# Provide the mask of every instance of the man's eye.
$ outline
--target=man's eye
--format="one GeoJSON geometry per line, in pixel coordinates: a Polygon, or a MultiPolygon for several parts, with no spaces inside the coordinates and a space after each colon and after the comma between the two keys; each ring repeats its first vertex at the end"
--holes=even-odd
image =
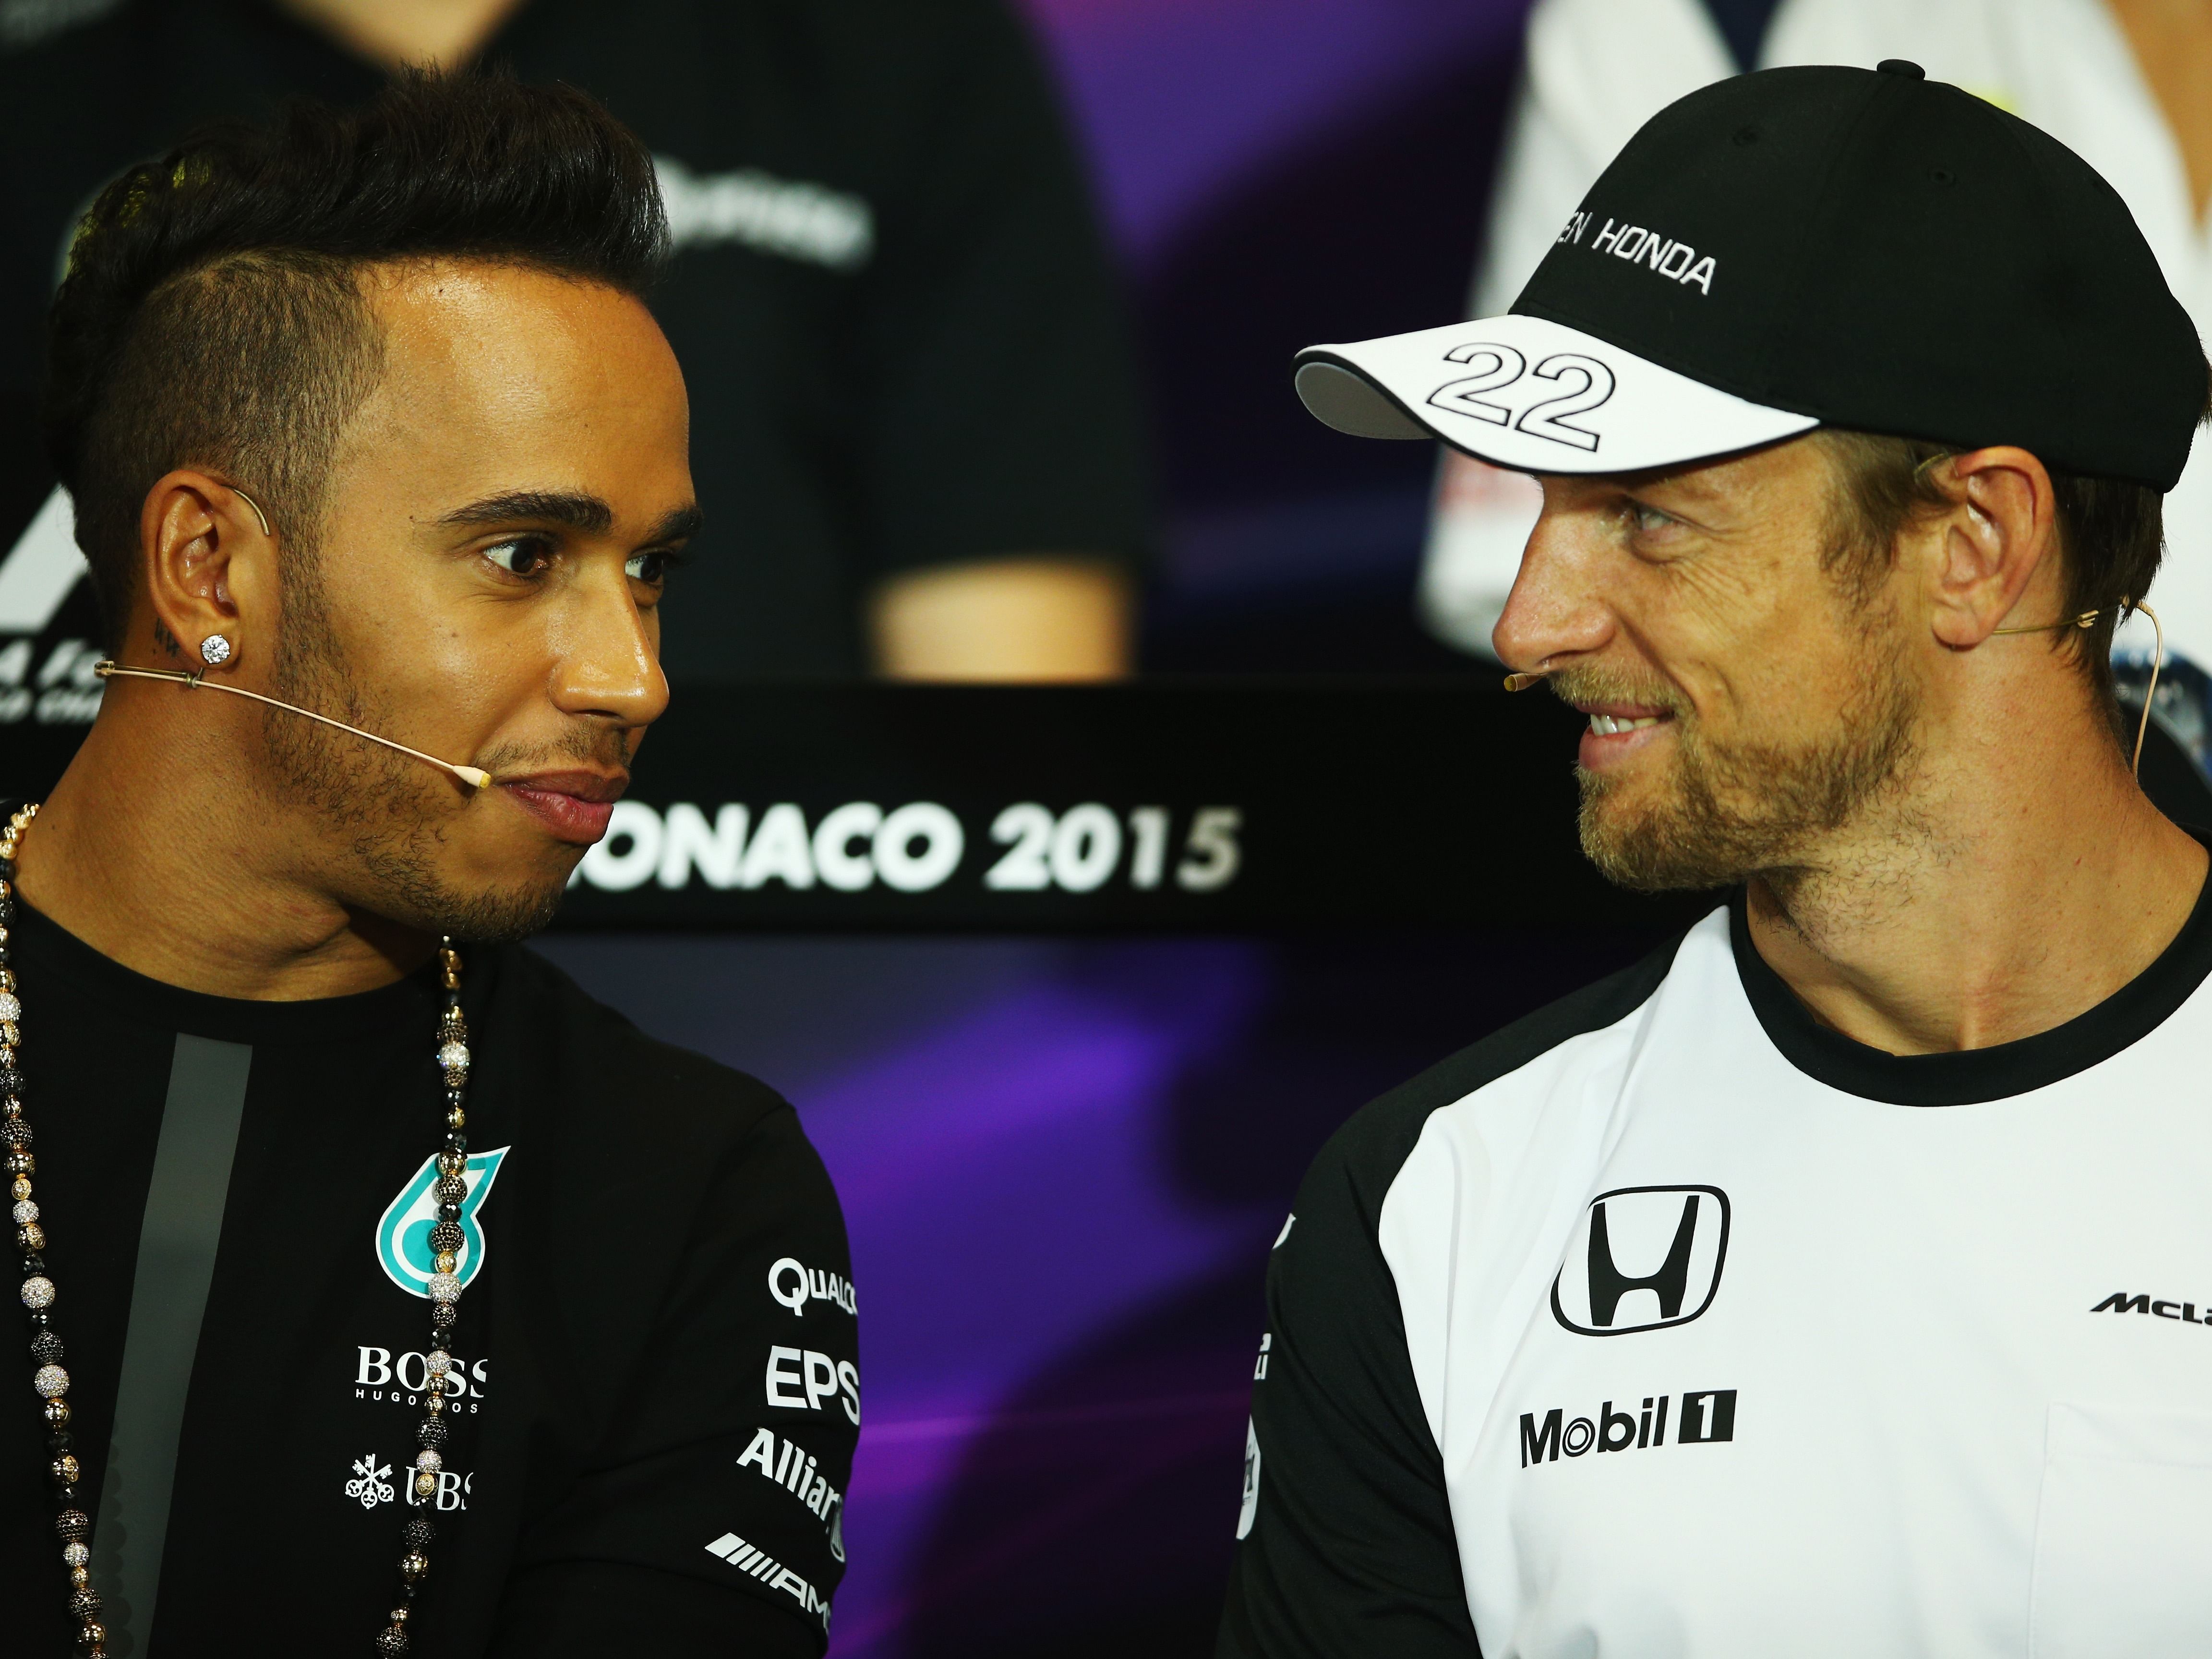
{"type": "Polygon", "coordinates": [[[1676,521],[1671,516],[1661,511],[1641,503],[1630,503],[1629,513],[1633,528],[1641,532],[1652,533],[1676,521]]]}
{"type": "Polygon", "coordinates": [[[665,551],[652,551],[634,555],[625,563],[625,572],[629,579],[657,586],[665,581],[672,562],[671,555],[665,551]]]}
{"type": "Polygon", "coordinates": [[[519,538],[494,544],[483,550],[483,556],[502,570],[518,576],[534,574],[550,562],[549,551],[544,543],[538,538],[519,538]]]}

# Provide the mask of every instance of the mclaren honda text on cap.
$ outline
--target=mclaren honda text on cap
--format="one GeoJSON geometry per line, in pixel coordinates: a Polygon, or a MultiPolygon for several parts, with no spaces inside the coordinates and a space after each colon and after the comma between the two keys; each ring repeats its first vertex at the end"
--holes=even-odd
{"type": "Polygon", "coordinates": [[[2120,198],[2084,161],[2037,128],[1893,59],[1873,71],[1837,67],[1778,68],[1718,82],[1674,103],[1641,129],[1589,192],[1507,315],[1361,343],[1310,347],[1297,358],[1297,392],[1318,419],[1358,436],[1440,439],[1497,465],[1537,473],[1626,472],[1687,463],[1774,441],[1826,424],[1962,445],[2018,444],[2060,470],[2172,488],[2207,399],[2204,361],[2195,331],[2120,198]]]}

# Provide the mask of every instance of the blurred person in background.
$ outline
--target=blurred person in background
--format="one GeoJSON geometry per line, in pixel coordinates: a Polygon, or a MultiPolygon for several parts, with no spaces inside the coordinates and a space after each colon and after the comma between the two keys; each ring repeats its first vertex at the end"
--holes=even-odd
{"type": "Polygon", "coordinates": [[[566,82],[595,93],[653,147],[677,251],[654,307],[690,380],[697,489],[707,518],[662,653],[678,680],[875,672],[924,678],[1094,678],[1124,672],[1131,653],[1132,570],[1146,538],[1140,439],[1130,356],[1084,180],[1035,51],[1000,0],[650,1],[621,8],[550,0],[77,0],[0,9],[0,589],[66,591],[75,569],[67,498],[56,492],[34,436],[39,332],[71,226],[105,182],[204,118],[259,116],[292,94],[349,105],[369,99],[398,65],[500,62],[532,82],[566,82]]]}
{"type": "MultiPolygon", "coordinates": [[[[1753,68],[1818,64],[1868,65],[1885,58],[1906,58],[2046,131],[2088,161],[2121,194],[2201,334],[2212,331],[2212,241],[2205,211],[2212,195],[2212,9],[2191,0],[1537,0],[1529,20],[1522,83],[1508,134],[1469,314],[1479,318],[1506,310],[1589,187],[1629,137],[1656,111],[1704,85],[1753,68]]],[[[1532,479],[1448,453],[1441,473],[1419,600],[1425,621],[1441,638],[1486,657],[1541,498],[1532,479]]],[[[2162,726],[2211,775],[2212,684],[2197,665],[2212,665],[2212,462],[2201,449],[2164,507],[2171,553],[2154,595],[2171,652],[2154,711],[2162,726]]],[[[2139,695],[2154,645],[2149,624],[2137,618],[2123,629],[2114,650],[2124,690],[2139,695]]]]}

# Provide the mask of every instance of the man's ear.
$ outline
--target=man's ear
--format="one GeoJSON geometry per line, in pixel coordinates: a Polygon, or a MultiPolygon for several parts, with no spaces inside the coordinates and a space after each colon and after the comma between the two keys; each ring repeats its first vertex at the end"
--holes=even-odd
{"type": "Polygon", "coordinates": [[[196,672],[211,665],[201,650],[205,641],[220,635],[228,644],[220,665],[233,668],[251,651],[266,658],[277,620],[276,541],[255,502],[214,474],[194,469],[179,469],[165,475],[149,490],[142,506],[140,529],[156,647],[196,672]]]}
{"type": "Polygon", "coordinates": [[[2048,472],[2037,457],[2018,447],[2001,445],[1937,461],[1931,476],[1951,501],[1950,507],[1924,520],[1927,589],[1936,636],[1954,650],[1974,649],[2002,625],[2032,626],[2055,622],[2063,600],[2053,491],[2048,472]]]}

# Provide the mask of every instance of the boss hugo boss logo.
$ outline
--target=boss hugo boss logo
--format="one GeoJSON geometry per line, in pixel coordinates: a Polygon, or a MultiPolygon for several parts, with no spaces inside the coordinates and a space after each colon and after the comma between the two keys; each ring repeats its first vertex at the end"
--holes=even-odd
{"type": "Polygon", "coordinates": [[[1551,1305],[1557,1322],[1569,1332],[1601,1337],[1662,1328],[1694,1321],[1711,1305],[1722,1279],[1730,1224],[1729,1200],[1720,1188],[1708,1186],[1627,1188],[1603,1194],[1592,1200],[1569,1242],[1565,1259],[1552,1289],[1551,1305]]]}
{"type": "Polygon", "coordinates": [[[1667,1395],[1644,1397],[1636,1410],[1616,1410],[1613,1401],[1603,1401],[1596,1415],[1565,1418],[1565,1407],[1552,1407],[1540,1423],[1534,1413],[1522,1413],[1519,1419],[1521,1467],[1588,1455],[1659,1449],[1668,1444],[1692,1445],[1733,1442],[1739,1392],[1725,1389],[1685,1393],[1680,1398],[1673,1440],[1668,1439],[1668,1419],[1674,1398],[1667,1395]]]}
{"type": "MultiPolygon", "coordinates": [[[[429,1384],[428,1361],[424,1352],[410,1351],[398,1353],[380,1346],[357,1345],[359,1361],[354,1388],[355,1399],[416,1405],[429,1384]]],[[[474,1413],[486,1392],[488,1360],[468,1361],[456,1358],[453,1365],[442,1374],[441,1385],[447,1397],[455,1402],[450,1411],[474,1413]]]]}

